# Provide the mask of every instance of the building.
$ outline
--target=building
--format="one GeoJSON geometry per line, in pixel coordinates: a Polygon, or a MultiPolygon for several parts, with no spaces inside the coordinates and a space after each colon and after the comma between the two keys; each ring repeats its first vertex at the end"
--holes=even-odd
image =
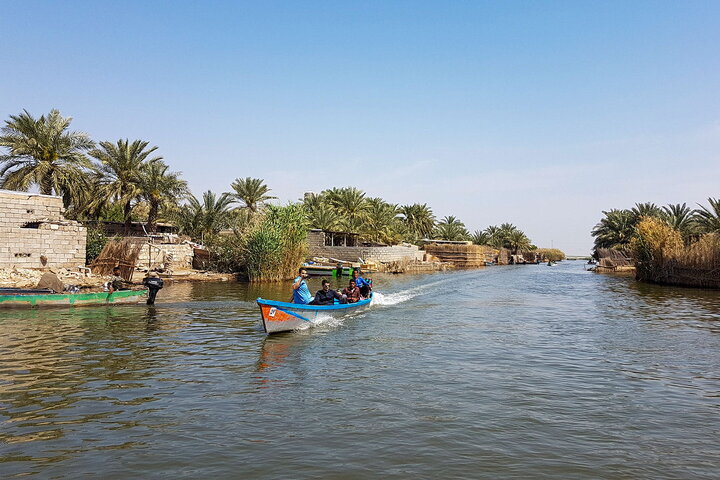
{"type": "Polygon", "coordinates": [[[318,229],[313,229],[308,232],[309,257],[319,257],[342,260],[348,262],[357,262],[360,258],[364,261],[373,261],[383,263],[398,261],[423,261],[424,253],[415,245],[405,244],[388,246],[364,243],[360,242],[357,235],[348,233],[323,231],[318,229]]]}
{"type": "Polygon", "coordinates": [[[40,268],[44,267],[67,268],[75,268],[85,265],[86,245],[86,228],[77,222],[65,219],[63,215],[64,209],[61,197],[5,190],[0,190],[0,268],[40,268]]]}

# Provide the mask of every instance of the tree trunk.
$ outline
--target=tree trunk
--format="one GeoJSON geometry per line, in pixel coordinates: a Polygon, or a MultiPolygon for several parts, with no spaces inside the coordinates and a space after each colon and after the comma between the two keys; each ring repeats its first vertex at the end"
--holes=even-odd
{"type": "Polygon", "coordinates": [[[46,174],[42,179],[39,186],[40,186],[40,193],[44,195],[52,195],[52,178],[51,174],[46,174]]]}
{"type": "Polygon", "coordinates": [[[148,229],[149,233],[155,233],[157,229],[157,217],[159,206],[157,202],[150,202],[150,207],[148,217],[148,229]]]}
{"type": "Polygon", "coordinates": [[[131,226],[131,210],[132,210],[130,201],[127,201],[124,206],[124,220],[125,224],[124,227],[125,233],[127,236],[130,232],[131,226]]]}

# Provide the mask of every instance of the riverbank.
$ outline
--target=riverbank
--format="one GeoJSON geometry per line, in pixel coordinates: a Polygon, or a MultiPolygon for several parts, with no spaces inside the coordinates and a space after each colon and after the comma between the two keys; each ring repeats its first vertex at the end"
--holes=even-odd
{"type": "MultiPolygon", "coordinates": [[[[0,288],[35,288],[43,274],[47,272],[55,273],[63,284],[77,286],[83,289],[97,289],[110,279],[110,276],[93,275],[62,268],[56,269],[32,269],[13,268],[9,269],[0,269],[0,288]]],[[[224,282],[236,280],[236,275],[196,270],[175,271],[171,274],[162,274],[161,278],[168,283],[179,282],[194,282],[203,281],[224,282]]],[[[136,272],[133,278],[133,283],[140,284],[144,276],[144,272],[136,272]]]]}

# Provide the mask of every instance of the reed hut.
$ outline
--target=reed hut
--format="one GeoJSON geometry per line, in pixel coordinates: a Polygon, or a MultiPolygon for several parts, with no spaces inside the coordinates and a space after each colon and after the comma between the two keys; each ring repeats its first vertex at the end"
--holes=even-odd
{"type": "Polygon", "coordinates": [[[620,250],[599,248],[597,249],[598,263],[596,269],[599,272],[612,272],[635,271],[635,261],[620,250]]]}

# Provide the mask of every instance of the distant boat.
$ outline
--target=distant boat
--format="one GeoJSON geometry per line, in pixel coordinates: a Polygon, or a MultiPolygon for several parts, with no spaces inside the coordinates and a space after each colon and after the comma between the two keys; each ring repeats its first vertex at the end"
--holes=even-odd
{"type": "Polygon", "coordinates": [[[0,308],[28,308],[82,306],[128,304],[138,303],[146,294],[148,290],[121,290],[113,292],[73,293],[55,293],[49,290],[6,288],[0,288],[0,308]]]}
{"type": "Polygon", "coordinates": [[[256,300],[260,310],[264,330],[267,334],[296,330],[316,320],[320,317],[327,317],[338,318],[353,313],[359,312],[369,308],[372,301],[372,294],[371,298],[354,303],[327,305],[315,305],[299,304],[267,300],[260,298],[256,300]]]}
{"type": "MultiPolygon", "coordinates": [[[[303,268],[307,271],[308,275],[313,276],[337,276],[337,272],[338,268],[336,266],[320,265],[312,264],[314,265],[303,265],[302,269],[303,268]]],[[[342,267],[342,275],[346,276],[350,276],[352,273],[352,267],[342,267]]]]}

